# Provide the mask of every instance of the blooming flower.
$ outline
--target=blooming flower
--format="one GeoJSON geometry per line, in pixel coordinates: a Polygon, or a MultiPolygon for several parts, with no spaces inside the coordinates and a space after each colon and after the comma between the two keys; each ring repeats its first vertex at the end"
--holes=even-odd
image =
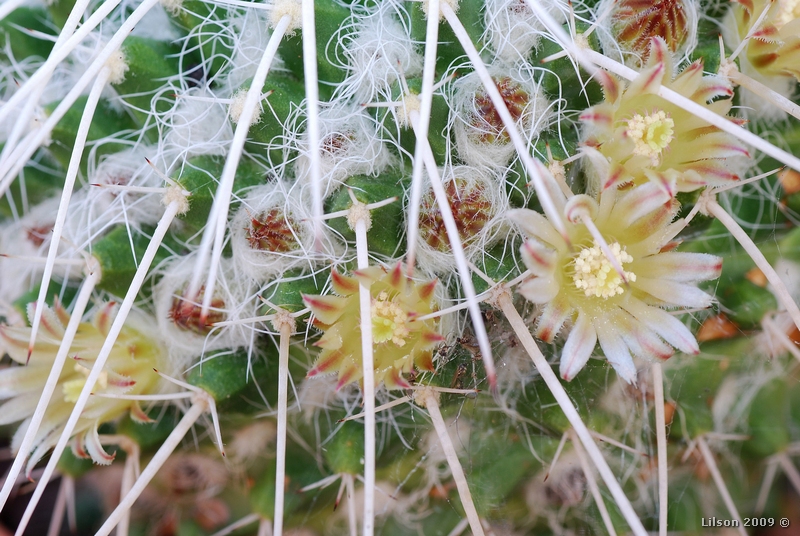
{"type": "Polygon", "coordinates": [[[566,227],[571,247],[547,218],[531,210],[514,210],[510,215],[530,237],[521,248],[522,257],[533,276],[519,287],[519,291],[525,298],[544,307],[536,327],[535,335],[546,342],[552,342],[564,324],[572,325],[561,356],[560,375],[569,382],[587,363],[598,341],[607,359],[622,378],[628,382],[635,380],[636,370],[631,357],[665,360],[673,354],[673,347],[683,352],[695,354],[699,351],[695,337],[681,322],[663,309],[671,307],[708,307],[713,298],[695,286],[699,282],[717,278],[721,269],[721,259],[713,255],[672,251],[674,237],[684,227],[681,220],[671,223],[677,212],[678,204],[656,185],[649,183],[626,190],[608,189],[602,192],[598,202],[588,196],[580,195],[567,200],[554,189],[552,194],[567,216],[566,227]],[[586,226],[582,222],[591,219],[608,246],[608,254],[586,226]]]}
{"type": "MultiPolygon", "coordinates": [[[[763,75],[793,77],[800,81],[800,0],[779,0],[773,2],[765,20],[761,24],[747,44],[745,54],[748,64],[763,75]]],[[[767,0],[736,0],[736,5],[732,7],[738,38],[743,39],[752,30],[752,26],[767,6],[767,0]]]]}
{"type": "Polygon", "coordinates": [[[748,156],[747,150],[733,137],[656,94],[661,84],[705,107],[709,112],[725,116],[731,108],[731,98],[712,100],[733,95],[730,86],[719,77],[703,76],[703,62],[692,63],[671,81],[672,66],[671,57],[663,40],[654,37],[646,69],[629,86],[610,75],[600,75],[605,95],[605,101],[587,110],[579,117],[587,124],[582,136],[588,171],[597,189],[605,189],[632,182],[637,185],[649,181],[656,183],[671,196],[680,191],[692,191],[704,186],[724,184],[739,178],[731,169],[730,157],[748,156]]]}
{"type": "Polygon", "coordinates": [[[423,370],[433,370],[432,349],[444,338],[436,331],[437,319],[420,320],[416,318],[436,311],[433,295],[437,280],[424,283],[415,283],[404,275],[400,264],[388,272],[381,267],[372,267],[354,272],[353,277],[344,276],[333,270],[331,279],[335,295],[304,295],[303,300],[315,316],[314,325],[324,332],[317,344],[322,350],[308,377],[329,372],[338,372],[337,389],[363,378],[360,324],[359,282],[371,290],[371,320],[374,351],[375,381],[376,385],[382,381],[390,388],[409,388],[410,384],[401,375],[411,372],[414,366],[423,370]]]}
{"type": "MultiPolygon", "coordinates": [[[[13,437],[12,450],[16,451],[20,445],[43,389],[65,332],[64,327],[69,321],[69,315],[59,303],[53,308],[47,308],[43,313],[40,331],[27,366],[11,366],[0,370],[0,398],[8,400],[0,408],[0,426],[24,420],[13,437]]],[[[73,362],[67,362],[63,368],[56,390],[35,438],[28,468],[32,469],[35,465],[58,440],[80,394],[112,324],[115,303],[110,303],[98,309],[91,322],[84,322],[79,325],[68,355],[73,362]]],[[[160,366],[165,354],[159,344],[142,329],[137,329],[126,323],[119,335],[106,364],[93,390],[94,394],[145,394],[153,390],[159,378],[152,369],[160,366]]],[[[103,450],[98,434],[98,425],[114,420],[128,412],[136,422],[150,422],[137,401],[91,396],[73,432],[76,439],[73,449],[78,455],[91,457],[96,464],[110,464],[114,457],[103,450]]],[[[0,349],[21,365],[26,364],[30,327],[0,326],[0,349]]],[[[34,308],[32,303],[27,311],[31,318],[34,308]]]]}
{"type": "MultiPolygon", "coordinates": [[[[736,0],[732,4],[723,24],[723,34],[725,42],[731,49],[736,49],[744,38],[752,31],[752,36],[745,46],[744,53],[738,56],[739,66],[741,73],[765,85],[774,91],[788,98],[792,98],[795,90],[796,82],[800,80],[800,2],[796,0],[779,0],[772,2],[765,0],[736,0]],[[771,5],[763,22],[754,30],[753,26],[770,3],[771,5]]],[[[741,95],[741,102],[746,108],[752,108],[757,112],[753,117],[763,119],[784,119],[785,112],[760,95],[745,90],[741,95]]]]}

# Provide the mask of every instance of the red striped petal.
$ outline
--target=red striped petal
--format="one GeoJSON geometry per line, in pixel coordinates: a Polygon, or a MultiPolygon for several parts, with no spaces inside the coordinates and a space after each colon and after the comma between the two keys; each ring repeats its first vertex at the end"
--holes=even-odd
{"type": "Polygon", "coordinates": [[[335,293],[341,296],[348,296],[358,291],[358,281],[354,278],[341,275],[335,268],[331,270],[331,275],[332,287],[335,293]]]}

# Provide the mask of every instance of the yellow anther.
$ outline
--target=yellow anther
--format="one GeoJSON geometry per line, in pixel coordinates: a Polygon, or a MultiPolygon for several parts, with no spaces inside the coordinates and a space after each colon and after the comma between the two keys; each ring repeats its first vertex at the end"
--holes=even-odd
{"type": "Polygon", "coordinates": [[[401,306],[391,301],[386,292],[381,292],[377,299],[372,299],[372,309],[373,317],[372,321],[373,329],[373,342],[380,343],[391,341],[401,347],[405,345],[406,339],[410,332],[408,325],[408,315],[401,306]]]}
{"type": "MultiPolygon", "coordinates": [[[[74,367],[75,372],[80,372],[83,376],[83,378],[77,378],[64,382],[63,387],[64,399],[66,402],[75,403],[78,399],[81,392],[91,371],[76,363],[74,367]]],[[[105,390],[108,385],[108,374],[106,371],[102,371],[99,376],[96,385],[105,390]]]]}
{"type": "Polygon", "coordinates": [[[654,165],[658,164],[662,152],[673,139],[674,127],[674,122],[662,109],[646,116],[637,113],[628,121],[626,135],[635,143],[634,154],[648,157],[652,160],[654,165]]]}
{"type": "MultiPolygon", "coordinates": [[[[587,297],[592,296],[607,299],[613,296],[623,294],[625,290],[620,276],[614,269],[612,264],[606,257],[596,240],[592,247],[585,247],[575,256],[571,264],[574,268],[573,281],[577,289],[582,290],[587,297]]],[[[633,257],[624,250],[617,241],[608,245],[620,266],[633,261],[633,257]]],[[[625,272],[626,279],[632,282],[636,280],[634,272],[625,272]]]]}
{"type": "Polygon", "coordinates": [[[776,28],[780,30],[784,25],[791,21],[800,17],[800,0],[780,0],[777,4],[777,12],[775,15],[774,24],[776,28]]]}

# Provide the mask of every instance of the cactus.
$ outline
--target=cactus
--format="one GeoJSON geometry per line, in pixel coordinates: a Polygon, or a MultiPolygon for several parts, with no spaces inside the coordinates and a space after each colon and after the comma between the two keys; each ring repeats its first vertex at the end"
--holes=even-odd
{"type": "Polygon", "coordinates": [[[800,349],[800,229],[800,116],[797,59],[800,10],[797,1],[475,0],[272,0],[262,4],[229,0],[49,1],[6,0],[0,7],[0,399],[0,422],[14,458],[0,492],[0,510],[23,509],[21,517],[0,516],[15,533],[58,533],[78,509],[78,533],[219,535],[716,533],[729,526],[741,534],[800,526],[800,349]]]}

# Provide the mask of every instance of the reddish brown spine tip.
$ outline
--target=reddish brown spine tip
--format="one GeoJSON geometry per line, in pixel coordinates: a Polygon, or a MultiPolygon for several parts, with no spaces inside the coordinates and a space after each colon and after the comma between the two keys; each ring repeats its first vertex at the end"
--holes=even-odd
{"type": "Polygon", "coordinates": [[[497,380],[496,375],[493,371],[492,373],[487,375],[488,383],[489,381],[490,391],[493,397],[496,398],[499,396],[499,390],[497,384],[497,380]]]}

